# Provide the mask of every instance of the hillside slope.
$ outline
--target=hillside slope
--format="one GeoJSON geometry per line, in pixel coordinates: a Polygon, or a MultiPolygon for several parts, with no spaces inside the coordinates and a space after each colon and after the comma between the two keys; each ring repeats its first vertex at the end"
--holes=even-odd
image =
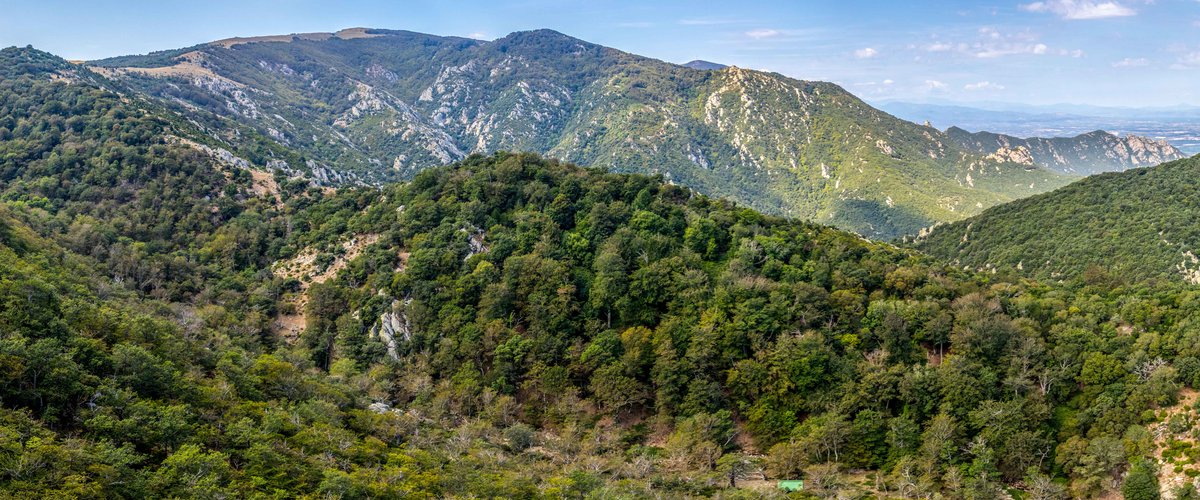
{"type": "Polygon", "coordinates": [[[945,132],[958,146],[975,153],[1024,164],[1036,164],[1064,174],[1086,176],[1104,172],[1119,171],[1140,167],[1152,166],[1169,161],[1185,158],[1185,154],[1165,141],[1133,135],[1121,137],[1099,130],[1072,137],[1048,138],[1021,138],[987,132],[972,133],[957,127],[951,127],[945,132]]]}
{"type": "Polygon", "coordinates": [[[1037,276],[1055,278],[1076,276],[1091,267],[1107,270],[1114,275],[1133,280],[1153,278],[1200,283],[1200,263],[1195,255],[1200,249],[1200,230],[1194,222],[1200,214],[1200,200],[1196,195],[1200,187],[1200,156],[1151,167],[1090,177],[1054,191],[992,208],[975,217],[937,227],[915,242],[921,250],[969,267],[1019,269],[1037,276]]]}
{"type": "MultiPolygon", "coordinates": [[[[1108,284],[1048,287],[946,270],[923,256],[828,228],[773,217],[695,195],[652,178],[586,170],[529,155],[501,154],[419,173],[411,182],[356,198],[348,219],[326,224],[354,228],[354,240],[371,242],[335,279],[325,281],[316,297],[339,297],[305,333],[304,341],[318,359],[397,360],[404,365],[403,390],[387,403],[421,412],[495,413],[472,393],[516,405],[519,418],[542,429],[540,454],[562,456],[564,435],[553,429],[591,428],[583,453],[604,456],[617,477],[639,477],[635,463],[650,464],[666,478],[687,470],[719,473],[718,485],[763,467],[772,478],[805,476],[816,492],[857,490],[864,497],[904,491],[993,498],[1015,481],[1052,498],[1063,494],[1044,474],[1056,463],[1078,497],[1102,496],[1133,463],[1152,458],[1151,436],[1127,430],[1144,422],[1148,410],[1171,405],[1181,384],[1195,384],[1200,364],[1192,327],[1200,312],[1185,288],[1116,288],[1108,284]],[[872,486],[839,479],[842,468],[891,471],[872,486]],[[1139,444],[1125,456],[1123,440],[1139,444]],[[958,478],[960,470],[988,470],[958,478]],[[1108,455],[1103,469],[1089,465],[1108,455]]],[[[640,482],[610,484],[598,497],[640,490],[640,482]]],[[[337,253],[339,242],[312,238],[305,244],[337,253]]]]}
{"type": "Polygon", "coordinates": [[[219,130],[227,121],[249,124],[281,145],[305,152],[307,167],[328,183],[406,179],[425,168],[496,150],[533,151],[614,171],[657,174],[706,194],[724,196],[767,212],[831,223],[876,238],[891,238],[940,221],[956,220],[987,207],[1065,184],[1067,178],[1031,165],[991,160],[963,151],[939,131],[898,120],[867,105],[838,86],[731,67],[713,71],[693,69],[606,48],[548,30],[519,32],[491,42],[386,30],[356,29],[333,33],[227,40],[169,52],[96,61],[88,66],[159,99],[191,119],[219,130]]]}

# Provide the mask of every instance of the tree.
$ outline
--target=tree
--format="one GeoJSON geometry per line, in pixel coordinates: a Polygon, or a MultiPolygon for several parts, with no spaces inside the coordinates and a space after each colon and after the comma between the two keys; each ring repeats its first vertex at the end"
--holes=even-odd
{"type": "Polygon", "coordinates": [[[838,465],[834,463],[826,463],[812,465],[805,469],[805,485],[806,489],[820,496],[830,496],[838,491],[843,485],[842,476],[838,465]]]}
{"type": "Polygon", "coordinates": [[[1160,496],[1157,469],[1153,463],[1148,460],[1143,459],[1135,462],[1126,476],[1120,490],[1126,500],[1158,500],[1160,496]]]}
{"type": "Polygon", "coordinates": [[[1030,468],[1025,477],[1024,481],[1027,487],[1027,491],[1029,495],[1029,500],[1064,500],[1066,497],[1066,492],[1064,487],[1054,482],[1054,480],[1034,468],[1030,468]]]}
{"type": "Polygon", "coordinates": [[[306,306],[305,314],[307,322],[303,335],[306,345],[312,349],[314,354],[314,361],[321,367],[327,370],[333,361],[335,341],[337,337],[337,319],[348,310],[346,291],[335,283],[329,282],[317,284],[311,287],[308,292],[309,301],[306,306]]]}
{"type": "Polygon", "coordinates": [[[840,452],[852,430],[851,425],[839,414],[831,412],[815,417],[811,417],[797,427],[794,433],[808,449],[815,461],[836,462],[840,461],[840,452]]]}
{"type": "Polygon", "coordinates": [[[215,499],[230,497],[233,492],[227,488],[234,473],[228,463],[228,457],[218,451],[206,452],[196,445],[186,443],[164,460],[162,466],[154,475],[150,482],[150,487],[155,496],[164,497],[208,498],[215,499]]]}
{"type": "Polygon", "coordinates": [[[766,471],[772,478],[783,479],[798,478],[809,464],[806,450],[800,444],[786,440],[773,446],[768,451],[766,461],[766,471]]]}
{"type": "Polygon", "coordinates": [[[619,363],[611,363],[596,371],[592,378],[591,388],[599,403],[608,411],[618,414],[628,407],[643,403],[648,396],[646,386],[635,379],[624,374],[624,367],[619,363]]]}
{"type": "Polygon", "coordinates": [[[519,453],[524,451],[533,445],[536,438],[536,435],[533,429],[523,423],[519,423],[505,429],[504,434],[506,440],[512,450],[519,453]]]}
{"type": "Polygon", "coordinates": [[[951,416],[943,413],[936,416],[930,421],[922,435],[922,442],[919,454],[931,470],[940,464],[947,462],[951,459],[956,449],[955,438],[958,431],[957,424],[951,416]]]}
{"type": "Polygon", "coordinates": [[[731,453],[722,456],[718,459],[716,469],[720,473],[728,479],[730,488],[735,488],[738,480],[750,478],[755,472],[761,470],[760,460],[754,457],[740,453],[731,453]]]}
{"type": "Polygon", "coordinates": [[[629,300],[627,296],[628,278],[625,261],[621,254],[619,248],[615,244],[606,244],[596,258],[594,264],[595,279],[593,281],[590,296],[590,301],[593,308],[604,313],[604,319],[606,326],[612,326],[613,313],[623,311],[625,303],[629,300]]]}
{"type": "Polygon", "coordinates": [[[666,448],[676,461],[687,466],[707,470],[714,468],[724,449],[733,441],[734,433],[730,412],[724,410],[712,414],[702,413],[680,419],[666,444],[666,448]]]}

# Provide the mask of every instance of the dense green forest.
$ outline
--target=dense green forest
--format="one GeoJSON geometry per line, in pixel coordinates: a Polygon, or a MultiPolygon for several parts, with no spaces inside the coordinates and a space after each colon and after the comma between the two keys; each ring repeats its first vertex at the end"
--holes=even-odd
{"type": "Polygon", "coordinates": [[[1200,174],[1200,156],[1151,167],[1093,176],[1054,191],[992,208],[973,218],[936,227],[929,235],[916,239],[916,248],[965,266],[982,270],[1019,271],[1026,275],[1054,279],[1073,278],[1087,272],[1103,272],[1129,282],[1148,280],[1200,283],[1200,263],[1194,253],[1200,246],[1200,227],[1196,223],[1200,210],[1200,200],[1197,196],[1200,174]]]}
{"type": "Polygon", "coordinates": [[[783,495],[757,479],[805,478],[804,496],[933,498],[1089,497],[1117,491],[1131,499],[1152,498],[1199,475],[1191,387],[1200,382],[1200,293],[1181,285],[1138,283],[1100,269],[1054,285],[961,270],[922,254],[819,225],[770,216],[651,177],[586,169],[528,154],[498,153],[419,173],[408,183],[327,192],[303,178],[274,175],[275,190],[255,190],[259,171],[231,166],[171,137],[204,138],[190,124],[147,103],[67,78],[70,67],[39,67],[0,79],[0,491],[25,498],[296,498],[463,497],[632,498],[711,496],[733,498],[783,495]],[[282,319],[299,316],[303,326],[295,336],[278,327],[282,319]]]}

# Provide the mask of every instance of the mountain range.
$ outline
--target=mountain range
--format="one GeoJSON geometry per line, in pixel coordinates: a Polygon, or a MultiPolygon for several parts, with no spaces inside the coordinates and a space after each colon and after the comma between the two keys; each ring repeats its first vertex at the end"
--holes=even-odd
{"type": "MultiPolygon", "coordinates": [[[[1197,158],[1094,176],[1050,192],[985,209],[983,202],[1002,198],[989,188],[1032,177],[1074,178],[1024,163],[966,152],[944,133],[872,109],[833,85],[732,68],[694,71],[541,32],[516,34],[493,43],[373,30],[236,40],[83,66],[31,48],[0,49],[0,491],[14,498],[489,498],[781,497],[774,480],[803,478],[804,496],[870,498],[1157,498],[1195,496],[1194,388],[1200,387],[1195,276],[1197,158]],[[752,152],[766,143],[822,158],[836,190],[857,175],[876,175],[853,192],[865,200],[902,187],[920,194],[891,200],[898,208],[943,194],[932,189],[959,187],[948,195],[994,193],[974,206],[981,213],[967,220],[938,225],[913,247],[874,242],[838,228],[755,210],[696,190],[743,187],[745,196],[758,196],[753,167],[703,168],[687,186],[657,160],[666,147],[724,143],[730,159],[760,160],[764,179],[802,186],[799,167],[778,170],[752,152]],[[471,154],[475,142],[533,149],[543,129],[562,139],[587,130],[620,144],[586,141],[610,156],[593,169],[530,153],[471,154]],[[637,126],[637,131],[674,129],[651,119],[666,110],[698,109],[673,121],[690,132],[669,132],[658,142],[600,126],[637,126]],[[425,166],[453,146],[465,157],[453,165],[425,166]],[[507,128],[469,128],[486,115],[507,128]],[[645,164],[612,164],[612,157],[645,159],[645,164]]],[[[875,227],[864,210],[821,220],[875,227]]]]}
{"type": "Polygon", "coordinates": [[[1040,165],[1067,175],[1089,175],[1154,165],[1186,157],[1182,152],[1167,142],[1134,135],[1120,137],[1104,131],[1098,130],[1073,137],[1023,139],[1007,135],[987,132],[972,133],[957,127],[950,127],[945,133],[962,148],[993,158],[1029,165],[1040,165]]]}
{"type": "Polygon", "coordinates": [[[1006,103],[964,103],[940,102],[918,103],[898,101],[874,102],[880,109],[904,119],[917,122],[930,122],[939,128],[956,127],[968,130],[983,130],[1018,137],[1068,137],[1104,130],[1123,137],[1136,136],[1166,141],[1187,155],[1200,154],[1200,113],[1196,108],[1183,105],[1171,108],[1119,108],[1075,105],[1035,106],[1006,103]]]}
{"type": "Polygon", "coordinates": [[[338,32],[230,39],[177,50],[92,61],[84,65],[167,107],[210,132],[215,146],[244,150],[258,147],[227,131],[231,123],[248,126],[279,145],[304,153],[304,161],[286,168],[307,172],[324,184],[373,183],[409,178],[424,168],[495,150],[533,151],[613,171],[655,174],[710,195],[723,196],[767,212],[833,224],[873,238],[893,238],[932,224],[972,215],[987,207],[1064,185],[1072,178],[1035,165],[966,150],[941,131],[899,120],[870,106],[838,86],[734,67],[694,69],[606,48],[548,30],[515,33],[491,42],[390,30],[352,29],[338,32]]]}

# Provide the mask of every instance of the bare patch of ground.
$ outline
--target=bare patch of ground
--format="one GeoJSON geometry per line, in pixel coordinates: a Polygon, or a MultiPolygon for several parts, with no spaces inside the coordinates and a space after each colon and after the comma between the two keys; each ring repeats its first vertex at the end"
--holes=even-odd
{"type": "Polygon", "coordinates": [[[235,87],[244,87],[244,85],[217,74],[203,65],[205,55],[198,51],[190,51],[175,58],[176,64],[171,66],[145,68],[135,67],[128,67],[112,68],[96,66],[88,66],[89,69],[107,77],[112,77],[130,73],[162,78],[168,77],[207,78],[218,80],[229,84],[235,87]]]}
{"type": "Polygon", "coordinates": [[[298,33],[293,34],[250,37],[237,37],[224,39],[212,42],[208,45],[215,45],[227,48],[242,44],[267,42],[288,43],[298,40],[321,41],[336,38],[348,40],[352,39],[376,37],[383,35],[367,33],[368,28],[350,28],[333,33],[326,32],[298,33]]]}
{"type": "Polygon", "coordinates": [[[319,253],[315,248],[306,248],[293,258],[278,262],[273,267],[273,273],[279,277],[296,279],[300,284],[300,291],[285,302],[285,310],[291,311],[277,316],[272,323],[272,331],[289,341],[295,341],[306,326],[307,320],[304,313],[308,300],[307,291],[315,283],[323,283],[333,278],[369,246],[379,241],[381,235],[375,234],[355,235],[342,243],[343,253],[335,257],[332,263],[320,270],[316,264],[319,253]]]}
{"type": "Polygon", "coordinates": [[[1200,474],[1200,464],[1197,459],[1200,458],[1200,435],[1196,434],[1197,425],[1200,421],[1200,416],[1195,407],[1199,395],[1195,390],[1185,389],[1180,392],[1179,402],[1174,406],[1158,411],[1159,420],[1149,425],[1148,429],[1154,437],[1155,457],[1159,464],[1159,483],[1163,498],[1173,498],[1172,494],[1175,489],[1189,482],[1195,483],[1200,474]]]}
{"type": "Polygon", "coordinates": [[[325,41],[333,37],[333,33],[323,32],[315,32],[313,33],[299,33],[284,35],[277,35],[246,37],[235,37],[213,41],[208,44],[222,47],[227,49],[242,44],[270,42],[276,42],[289,43],[295,40],[325,41]]]}
{"type": "Polygon", "coordinates": [[[280,196],[280,188],[274,177],[273,173],[260,170],[250,169],[249,172],[252,178],[252,184],[251,188],[252,192],[259,196],[272,199],[277,206],[282,203],[280,196]]]}
{"type": "Polygon", "coordinates": [[[333,34],[338,38],[348,40],[353,39],[379,37],[385,35],[368,33],[368,28],[356,27],[358,28],[350,28],[341,30],[333,34]]]}

